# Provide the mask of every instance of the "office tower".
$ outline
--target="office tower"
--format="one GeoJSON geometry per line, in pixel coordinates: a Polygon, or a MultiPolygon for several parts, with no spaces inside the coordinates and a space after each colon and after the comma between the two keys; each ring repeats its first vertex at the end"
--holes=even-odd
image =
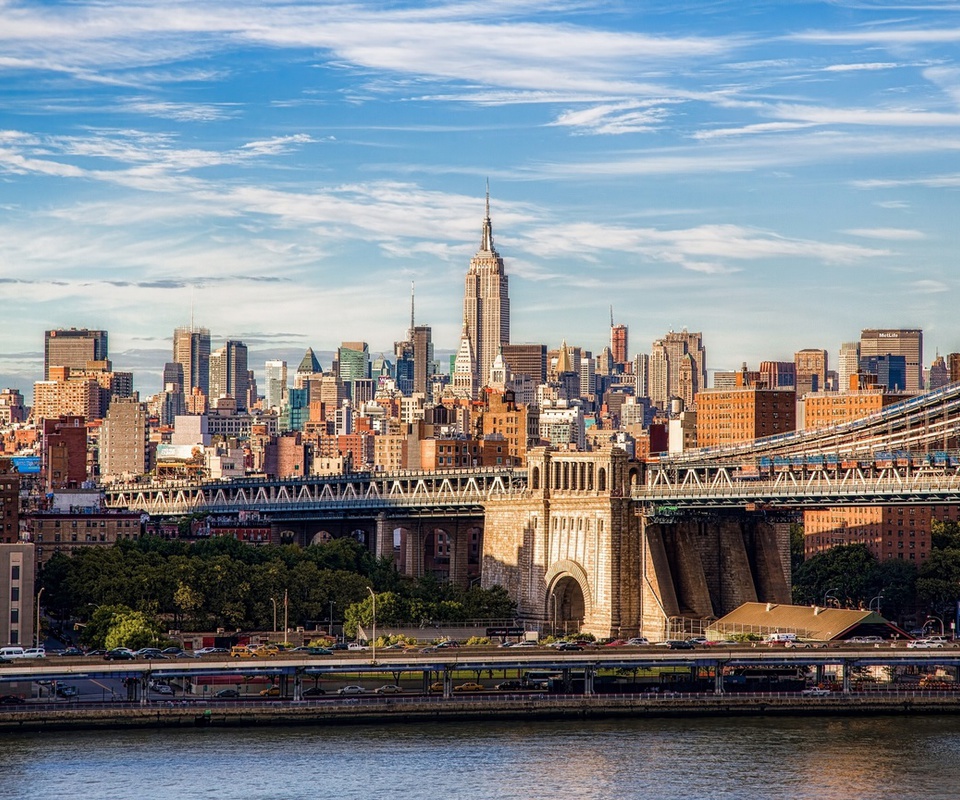
{"type": "Polygon", "coordinates": [[[646,354],[636,354],[633,360],[633,373],[635,385],[635,393],[636,397],[649,397],[649,382],[650,356],[646,354]]]}
{"type": "Polygon", "coordinates": [[[795,362],[769,361],[762,361],[759,370],[761,376],[761,380],[767,388],[793,388],[796,384],[796,371],[795,362]]]}
{"type": "Polygon", "coordinates": [[[489,189],[486,196],[486,214],[483,222],[480,249],[472,259],[465,279],[464,312],[472,352],[476,361],[476,385],[482,387],[488,379],[491,366],[502,345],[509,344],[510,314],[508,291],[508,279],[505,273],[503,260],[494,247],[489,207],[489,189]]]}
{"type": "Polygon", "coordinates": [[[232,397],[236,402],[238,411],[247,409],[249,378],[247,358],[247,346],[240,341],[228,340],[223,347],[210,354],[209,365],[209,384],[211,405],[219,397],[232,397]]]}
{"type": "Polygon", "coordinates": [[[860,346],[860,359],[887,355],[904,357],[906,364],[906,380],[905,391],[912,394],[920,393],[923,389],[922,376],[923,355],[922,350],[922,329],[865,329],[861,331],[860,346]]]}
{"type": "Polygon", "coordinates": [[[944,357],[938,354],[935,359],[930,368],[926,388],[931,391],[950,384],[950,375],[944,357]]]}
{"type": "Polygon", "coordinates": [[[164,365],[162,377],[162,385],[166,391],[169,386],[173,387],[170,391],[184,392],[184,372],[183,365],[178,362],[169,362],[164,365]]]}
{"type": "Polygon", "coordinates": [[[355,379],[370,378],[370,359],[368,343],[358,341],[348,342],[344,341],[338,349],[337,366],[337,373],[342,383],[348,384],[355,379]]]}
{"type": "Polygon", "coordinates": [[[860,342],[847,342],[841,344],[838,363],[838,391],[843,392],[850,391],[850,378],[859,372],[860,359],[860,342]]]}
{"type": "Polygon", "coordinates": [[[209,384],[210,330],[196,327],[177,327],[174,332],[173,360],[183,366],[183,390],[185,395],[193,395],[196,388],[206,397],[210,396],[209,384]]]}
{"type": "Polygon", "coordinates": [[[628,362],[628,326],[621,324],[614,325],[613,320],[612,307],[611,309],[611,317],[610,348],[614,363],[622,369],[624,364],[628,362]]]}
{"type": "Polygon", "coordinates": [[[794,361],[797,386],[803,386],[805,390],[816,392],[822,392],[827,390],[828,358],[827,350],[817,349],[804,349],[795,353],[794,361]]]}
{"type": "Polygon", "coordinates": [[[107,480],[138,476],[149,472],[151,465],[151,449],[146,405],[132,398],[123,398],[112,403],[103,424],[99,452],[101,477],[107,480]]]}
{"type": "Polygon", "coordinates": [[[265,388],[265,407],[269,409],[282,407],[286,401],[288,386],[287,363],[282,360],[267,360],[265,364],[264,372],[265,388]]]}
{"type": "Polygon", "coordinates": [[[907,362],[905,356],[885,354],[877,356],[861,356],[860,363],[860,373],[876,376],[876,385],[885,387],[891,392],[907,392],[907,362]]]}
{"type": "Polygon", "coordinates": [[[536,385],[546,382],[547,366],[547,349],[545,344],[504,344],[501,349],[504,360],[509,367],[511,372],[515,377],[525,375],[529,376],[536,385]]]}
{"type": "Polygon", "coordinates": [[[87,370],[89,362],[100,362],[108,360],[108,336],[105,330],[69,329],[49,330],[45,332],[44,353],[44,381],[50,380],[50,371],[52,367],[67,367],[77,370],[87,370]]]}
{"type": "Polygon", "coordinates": [[[477,395],[476,370],[476,364],[465,320],[462,329],[459,347],[455,357],[451,377],[451,387],[455,396],[470,399],[476,399],[477,395]]]}
{"type": "Polygon", "coordinates": [[[413,393],[423,393],[429,401],[434,370],[434,349],[432,341],[432,329],[428,326],[415,326],[411,332],[411,340],[413,347],[413,393]]]}
{"type": "Polygon", "coordinates": [[[696,395],[706,387],[706,359],[701,332],[691,333],[684,329],[680,332],[669,331],[663,338],[656,340],[653,344],[650,362],[650,397],[654,404],[663,410],[667,410],[670,398],[679,396],[687,407],[694,405],[696,395]]]}

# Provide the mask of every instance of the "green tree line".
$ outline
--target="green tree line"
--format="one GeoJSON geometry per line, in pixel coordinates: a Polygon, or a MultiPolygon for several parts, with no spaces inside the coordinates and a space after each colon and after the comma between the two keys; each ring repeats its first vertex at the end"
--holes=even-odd
{"type": "MultiPolygon", "coordinates": [[[[40,577],[46,606],[57,617],[95,623],[98,609],[140,614],[163,630],[270,630],[283,628],[285,611],[289,628],[326,626],[332,604],[335,618],[353,626],[372,622],[371,588],[378,594],[377,619],[385,623],[430,624],[482,618],[513,618],[516,609],[504,590],[463,589],[431,578],[412,580],[398,573],[389,560],[378,559],[354,539],[344,538],[305,548],[290,545],[254,547],[226,537],[191,543],[148,536],[134,541],[122,541],[110,548],[81,548],[68,557],[58,553],[47,562],[40,577]]],[[[103,647],[108,633],[94,625],[83,641],[103,647]]]]}

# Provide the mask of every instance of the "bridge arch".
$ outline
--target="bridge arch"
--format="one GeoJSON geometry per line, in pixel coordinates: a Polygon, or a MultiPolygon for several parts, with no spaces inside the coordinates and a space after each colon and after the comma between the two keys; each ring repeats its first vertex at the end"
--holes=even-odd
{"type": "Polygon", "coordinates": [[[556,634],[566,633],[568,629],[574,627],[569,623],[574,623],[578,632],[592,613],[592,598],[587,573],[580,564],[569,560],[562,560],[553,564],[545,576],[546,590],[542,615],[555,629],[556,634]]]}
{"type": "Polygon", "coordinates": [[[309,544],[312,546],[325,544],[331,541],[334,537],[328,530],[320,530],[312,536],[309,544]]]}
{"type": "Polygon", "coordinates": [[[297,533],[289,529],[283,529],[279,535],[279,540],[281,544],[287,545],[295,543],[297,540],[297,533]]]}

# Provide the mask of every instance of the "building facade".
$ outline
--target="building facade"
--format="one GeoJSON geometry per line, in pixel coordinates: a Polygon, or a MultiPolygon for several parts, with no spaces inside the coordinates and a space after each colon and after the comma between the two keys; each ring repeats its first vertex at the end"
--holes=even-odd
{"type": "Polygon", "coordinates": [[[906,364],[906,391],[912,394],[920,393],[923,389],[923,372],[922,329],[865,329],[861,331],[860,346],[860,359],[884,356],[903,356],[906,364]]]}
{"type": "Polygon", "coordinates": [[[210,397],[209,384],[209,361],[211,352],[210,339],[210,331],[206,328],[196,328],[192,326],[176,328],[174,332],[173,353],[173,361],[182,364],[184,384],[184,395],[191,395],[197,388],[206,397],[210,397]]]}
{"type": "Polygon", "coordinates": [[[84,370],[90,362],[104,361],[108,360],[108,336],[106,330],[68,329],[50,330],[45,332],[44,353],[44,380],[49,380],[51,367],[67,367],[78,370],[84,370]]]}
{"type": "Polygon", "coordinates": [[[697,446],[702,447],[713,447],[749,441],[759,438],[793,431],[796,427],[796,393],[792,390],[741,387],[729,390],[708,390],[697,395],[697,446]]]}

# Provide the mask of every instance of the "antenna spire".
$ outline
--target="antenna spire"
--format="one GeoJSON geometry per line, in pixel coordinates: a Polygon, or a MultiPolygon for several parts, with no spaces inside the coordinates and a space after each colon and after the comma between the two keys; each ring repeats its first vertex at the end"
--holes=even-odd
{"type": "Polygon", "coordinates": [[[412,341],[415,324],[415,281],[411,281],[411,297],[410,320],[410,330],[408,338],[412,341]]]}
{"type": "Polygon", "coordinates": [[[481,246],[481,251],[491,252],[494,250],[494,246],[491,221],[490,216],[490,203],[489,180],[487,178],[486,185],[485,217],[483,224],[481,246]]]}

